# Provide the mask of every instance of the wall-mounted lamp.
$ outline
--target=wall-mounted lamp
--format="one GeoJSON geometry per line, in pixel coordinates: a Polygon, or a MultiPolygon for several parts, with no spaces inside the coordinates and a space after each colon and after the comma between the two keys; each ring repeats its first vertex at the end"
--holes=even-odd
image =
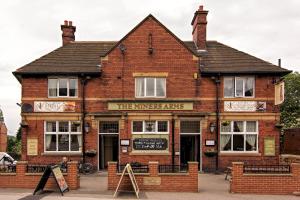
{"type": "Polygon", "coordinates": [[[20,124],[21,127],[23,128],[27,128],[29,126],[27,122],[28,121],[22,121],[20,124]]]}
{"type": "Polygon", "coordinates": [[[216,124],[212,122],[211,124],[210,122],[210,126],[209,129],[210,127],[210,132],[213,133],[214,133],[216,128],[216,124]]]}
{"type": "Polygon", "coordinates": [[[126,47],[122,42],[118,47],[123,55],[124,53],[125,55],[126,47]]]}
{"type": "Polygon", "coordinates": [[[85,133],[89,133],[90,129],[90,125],[87,121],[84,126],[85,132],[85,133]]]}

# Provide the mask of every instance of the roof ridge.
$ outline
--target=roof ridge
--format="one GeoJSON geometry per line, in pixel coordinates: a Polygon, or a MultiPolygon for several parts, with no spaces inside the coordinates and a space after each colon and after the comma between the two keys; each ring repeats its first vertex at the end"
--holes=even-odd
{"type": "Polygon", "coordinates": [[[115,40],[117,41],[109,41],[111,40],[106,41],[102,40],[104,41],[75,41],[70,43],[115,43],[119,41],[115,40]]]}

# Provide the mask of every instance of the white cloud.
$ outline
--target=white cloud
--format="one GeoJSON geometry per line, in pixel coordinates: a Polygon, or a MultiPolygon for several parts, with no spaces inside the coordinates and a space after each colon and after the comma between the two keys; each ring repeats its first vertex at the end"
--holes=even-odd
{"type": "Polygon", "coordinates": [[[205,8],[209,10],[208,19],[208,39],[216,40],[276,64],[278,58],[282,58],[282,65],[290,69],[300,71],[300,36],[300,16],[299,12],[300,0],[291,0],[283,2],[279,0],[228,0],[224,1],[216,0],[162,0],[121,0],[75,0],[62,0],[58,1],[48,0],[39,1],[35,0],[10,0],[1,2],[0,13],[0,93],[0,104],[5,113],[6,122],[10,132],[15,132],[20,121],[19,110],[15,103],[20,101],[20,83],[12,76],[11,72],[56,48],[61,45],[61,36],[60,25],[65,19],[72,20],[77,27],[76,40],[118,40],[131,30],[135,25],[150,13],[155,16],[181,39],[188,40],[192,39],[190,22],[198,6],[203,3],[205,8]]]}

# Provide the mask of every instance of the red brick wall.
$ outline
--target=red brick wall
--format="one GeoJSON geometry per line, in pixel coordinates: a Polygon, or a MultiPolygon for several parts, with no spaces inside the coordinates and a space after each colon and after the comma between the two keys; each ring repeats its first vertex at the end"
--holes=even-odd
{"type": "MultiPolygon", "coordinates": [[[[0,173],[0,188],[25,188],[32,189],[36,188],[36,187],[40,180],[42,175],[42,173],[27,173],[26,171],[27,161],[19,161],[17,164],[16,173],[0,173]]],[[[69,162],[68,165],[68,173],[64,175],[66,181],[69,187],[69,189],[74,190],[78,189],[80,186],[80,181],[77,170],[77,162],[69,162]]],[[[46,187],[48,189],[58,189],[54,178],[50,177],[47,182],[46,187]]]]}
{"type": "Polygon", "coordinates": [[[232,179],[230,183],[230,191],[234,193],[244,193],[267,194],[292,194],[295,192],[300,192],[300,164],[296,163],[291,164],[291,174],[247,174],[243,173],[243,168],[244,164],[241,162],[233,163],[232,174],[232,179]]]}
{"type": "MultiPolygon", "coordinates": [[[[198,162],[189,162],[189,169],[188,173],[178,173],[168,174],[158,173],[158,162],[149,162],[149,173],[141,174],[135,173],[134,175],[136,179],[138,186],[140,190],[154,191],[175,192],[198,192],[198,162]],[[154,185],[156,184],[149,185],[145,184],[145,178],[156,178],[160,179],[160,184],[154,185]]],[[[121,177],[121,173],[117,173],[117,163],[113,162],[109,162],[108,169],[108,190],[115,190],[118,184],[121,177]]],[[[120,190],[127,190],[132,189],[131,182],[128,175],[125,175],[122,181],[120,186],[120,190]]]]}
{"type": "Polygon", "coordinates": [[[0,152],[6,152],[7,150],[7,129],[4,123],[2,122],[0,122],[0,152]]]}
{"type": "Polygon", "coordinates": [[[300,139],[300,128],[296,128],[292,129],[287,129],[284,131],[284,135],[283,152],[285,154],[293,154],[300,155],[300,145],[299,147],[300,139]]]}

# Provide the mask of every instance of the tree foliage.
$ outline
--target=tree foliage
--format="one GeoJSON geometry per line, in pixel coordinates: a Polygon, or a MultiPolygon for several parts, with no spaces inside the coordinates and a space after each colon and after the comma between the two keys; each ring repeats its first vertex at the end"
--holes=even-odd
{"type": "Polygon", "coordinates": [[[297,72],[296,72],[288,74],[284,79],[285,83],[285,100],[280,109],[281,109],[281,123],[283,123],[285,129],[286,128],[300,128],[300,74],[297,72]]]}

